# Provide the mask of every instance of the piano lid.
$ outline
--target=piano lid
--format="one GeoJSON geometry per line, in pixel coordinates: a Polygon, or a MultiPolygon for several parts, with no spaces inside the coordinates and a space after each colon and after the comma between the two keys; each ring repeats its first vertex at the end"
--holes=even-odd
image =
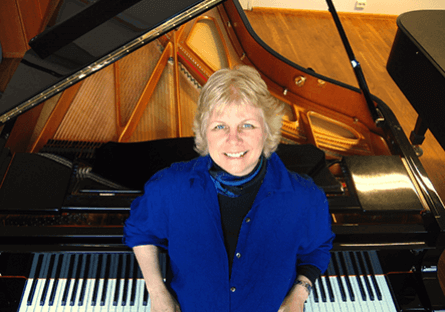
{"type": "Polygon", "coordinates": [[[414,11],[401,14],[397,20],[397,25],[416,45],[419,50],[425,55],[443,76],[445,76],[445,10],[421,10],[419,11],[414,11]]]}
{"type": "Polygon", "coordinates": [[[0,100],[0,125],[19,115],[46,100],[99,70],[109,65],[153,40],[224,1],[222,0],[134,0],[130,1],[114,0],[85,1],[77,0],[63,0],[55,17],[56,23],[41,34],[31,40],[30,44],[33,48],[27,51],[13,76],[0,100]],[[88,23],[95,14],[100,14],[100,18],[88,23]],[[85,26],[77,28],[81,24],[85,26]]]}

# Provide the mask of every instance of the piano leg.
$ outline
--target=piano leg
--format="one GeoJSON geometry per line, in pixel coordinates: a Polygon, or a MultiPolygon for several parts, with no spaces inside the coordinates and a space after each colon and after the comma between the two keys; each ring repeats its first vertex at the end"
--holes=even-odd
{"type": "Polygon", "coordinates": [[[428,128],[425,122],[423,122],[422,117],[418,116],[414,130],[411,132],[410,136],[410,140],[413,145],[417,155],[419,158],[423,153],[423,152],[420,146],[423,142],[425,138],[425,134],[428,129],[428,128]]]}

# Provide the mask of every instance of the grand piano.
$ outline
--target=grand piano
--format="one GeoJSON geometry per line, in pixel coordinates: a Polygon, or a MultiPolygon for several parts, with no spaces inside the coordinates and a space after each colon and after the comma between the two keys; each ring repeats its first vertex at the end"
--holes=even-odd
{"type": "MultiPolygon", "coordinates": [[[[191,127],[199,91],[210,75],[220,68],[244,64],[257,67],[274,97],[286,104],[279,155],[290,170],[309,175],[327,193],[335,238],[329,269],[318,281],[308,303],[309,310],[402,311],[436,310],[445,308],[445,301],[437,278],[438,260],[444,249],[445,213],[444,207],[411,145],[389,107],[379,99],[360,90],[316,73],[286,59],[271,49],[254,33],[237,0],[134,0],[130,1],[108,0],[55,0],[47,28],[28,43],[31,47],[21,61],[0,100],[0,305],[3,311],[56,311],[65,307],[75,311],[149,311],[149,298],[132,252],[121,243],[122,227],[128,215],[131,201],[141,194],[144,183],[152,174],[174,162],[190,160],[198,155],[194,152],[191,127]]],[[[162,254],[163,271],[168,270],[168,259],[162,254]]]]}

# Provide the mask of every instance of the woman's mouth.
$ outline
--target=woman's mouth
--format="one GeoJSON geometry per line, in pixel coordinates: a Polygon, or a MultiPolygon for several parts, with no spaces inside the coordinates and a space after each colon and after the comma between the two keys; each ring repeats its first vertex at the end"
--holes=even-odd
{"type": "Polygon", "coordinates": [[[247,152],[246,150],[245,152],[233,153],[223,153],[227,156],[233,158],[239,158],[244,156],[247,152]]]}

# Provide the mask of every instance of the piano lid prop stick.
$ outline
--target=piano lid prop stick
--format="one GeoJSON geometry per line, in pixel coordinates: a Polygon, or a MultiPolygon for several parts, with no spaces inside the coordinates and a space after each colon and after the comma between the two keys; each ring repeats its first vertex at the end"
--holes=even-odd
{"type": "Polygon", "coordinates": [[[360,88],[369,108],[372,117],[376,125],[379,127],[384,120],[380,117],[374,104],[372,100],[371,95],[359,62],[356,59],[343,27],[340,21],[339,17],[333,4],[332,0],[326,0],[330,11],[345,48],[354,71],[357,80],[360,88]]]}

